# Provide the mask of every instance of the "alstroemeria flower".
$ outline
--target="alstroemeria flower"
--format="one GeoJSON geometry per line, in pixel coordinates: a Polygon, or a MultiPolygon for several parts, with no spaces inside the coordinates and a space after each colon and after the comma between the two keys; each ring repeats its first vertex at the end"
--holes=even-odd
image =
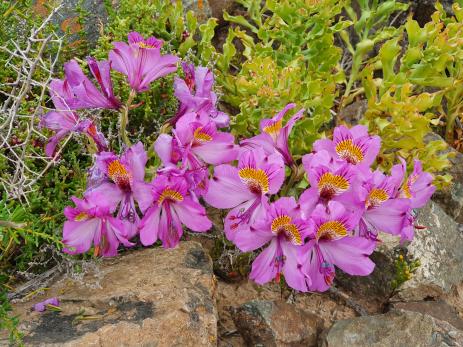
{"type": "Polygon", "coordinates": [[[208,164],[217,165],[227,163],[237,159],[238,152],[234,142],[234,137],[232,134],[218,131],[214,122],[208,121],[202,124],[193,113],[188,113],[177,122],[174,133],[182,154],[183,163],[192,169],[199,165],[196,163],[200,160],[208,164]]]}
{"type": "MultiPolygon", "coordinates": [[[[433,180],[433,176],[429,173],[423,171],[421,162],[415,159],[413,172],[406,178],[402,186],[397,193],[397,196],[403,198],[410,200],[410,207],[407,213],[405,225],[401,233],[401,240],[413,241],[415,225],[415,216],[412,209],[423,207],[430,199],[436,188],[436,187],[432,185],[433,180]]],[[[393,166],[392,173],[396,172],[396,176],[403,177],[405,176],[407,166],[405,161],[400,157],[401,164],[393,166]]]]}
{"type": "Polygon", "coordinates": [[[56,147],[62,139],[71,133],[85,133],[96,145],[99,152],[107,149],[107,142],[102,133],[98,131],[94,123],[88,119],[81,119],[75,112],[71,111],[66,100],[72,100],[73,96],[72,92],[67,81],[53,80],[49,85],[51,97],[55,107],[55,109],[42,116],[40,122],[40,126],[55,131],[55,135],[50,138],[45,148],[46,155],[53,156],[56,150],[56,147]]]}
{"type": "Polygon", "coordinates": [[[149,207],[152,201],[152,196],[150,190],[150,185],[144,181],[146,163],[148,159],[142,143],[139,142],[129,148],[119,157],[111,152],[104,152],[97,155],[96,161],[96,165],[99,171],[104,175],[105,179],[97,186],[90,189],[91,194],[98,196],[103,201],[109,201],[110,204],[119,205],[118,217],[131,223],[129,238],[134,236],[137,231],[137,226],[139,219],[135,204],[135,200],[142,213],[149,207]]]}
{"type": "Polygon", "coordinates": [[[180,239],[183,233],[182,224],[193,231],[202,232],[209,230],[212,226],[212,222],[208,219],[204,207],[192,199],[188,194],[188,185],[186,181],[183,177],[172,176],[168,177],[161,175],[156,177],[152,184],[152,191],[154,203],[146,212],[140,224],[140,239],[143,245],[147,246],[154,244],[159,238],[165,248],[172,248],[178,245],[180,239]]]}
{"type": "Polygon", "coordinates": [[[358,230],[360,236],[364,236],[368,238],[376,239],[379,230],[394,235],[400,235],[406,223],[406,218],[407,212],[410,208],[410,202],[408,199],[394,198],[396,192],[398,188],[398,184],[401,180],[393,176],[387,176],[376,170],[370,176],[363,185],[365,196],[362,200],[365,202],[365,211],[360,220],[358,230]]]}
{"type": "Polygon", "coordinates": [[[261,146],[269,154],[276,151],[282,155],[286,164],[291,165],[293,161],[289,148],[288,141],[289,135],[295,123],[300,119],[301,119],[305,110],[301,109],[289,119],[285,126],[282,125],[283,119],[287,111],[295,107],[297,105],[292,103],[288,105],[275,116],[270,119],[265,119],[261,120],[260,125],[261,134],[241,142],[242,145],[254,147],[255,146],[261,146]]]}
{"type": "Polygon", "coordinates": [[[357,181],[357,170],[347,162],[333,159],[326,150],[322,150],[316,153],[303,156],[302,161],[310,184],[310,188],[304,191],[300,197],[299,202],[305,211],[311,212],[317,204],[321,203],[325,204],[330,201],[335,200],[344,195],[348,195],[352,202],[360,205],[361,203],[353,192],[353,188],[357,181]]]}
{"type": "Polygon", "coordinates": [[[213,178],[209,181],[209,188],[204,197],[207,203],[216,208],[232,208],[225,219],[225,233],[228,239],[232,241],[237,233],[242,231],[247,232],[249,228],[256,220],[265,216],[265,211],[268,204],[268,195],[277,193],[281,187],[285,177],[284,164],[281,155],[278,154],[266,155],[262,148],[256,148],[251,150],[243,152],[239,158],[238,167],[234,167],[226,164],[215,167],[213,178]]]}
{"type": "MultiPolygon", "coordinates": [[[[423,171],[421,161],[415,159],[414,164],[414,168],[412,173],[408,177],[405,181],[400,190],[400,197],[410,199],[411,203],[411,208],[420,208],[426,205],[437,188],[432,184],[434,177],[429,173],[423,171]]],[[[402,163],[401,168],[405,176],[406,168],[406,164],[404,160],[400,157],[402,163]]]]}
{"type": "Polygon", "coordinates": [[[84,73],[79,65],[74,59],[64,64],[64,69],[66,78],[64,82],[68,84],[72,94],[72,98],[66,99],[66,102],[71,109],[101,108],[108,109],[119,109],[121,105],[120,101],[114,96],[110,74],[110,63],[107,61],[98,61],[90,56],[87,60],[89,68],[101,89],[99,91],[84,73]]]}
{"type": "Polygon", "coordinates": [[[63,242],[66,247],[62,250],[66,253],[71,254],[86,253],[94,243],[94,255],[113,256],[117,255],[117,249],[120,243],[127,247],[135,245],[128,241],[130,224],[126,221],[112,216],[115,206],[101,200],[101,196],[89,193],[83,200],[72,196],[72,199],[76,206],[75,208],[69,206],[65,208],[64,213],[68,220],[64,223],[63,232],[63,242]]]}
{"type": "Polygon", "coordinates": [[[315,152],[326,150],[333,156],[346,161],[353,165],[362,164],[369,166],[373,163],[380,150],[381,141],[378,136],[369,136],[367,127],[361,125],[357,125],[349,129],[344,126],[339,126],[334,129],[333,140],[325,139],[318,140],[314,143],[313,148],[315,152]]]}
{"type": "Polygon", "coordinates": [[[176,71],[179,58],[172,55],[161,55],[160,51],[163,44],[163,41],[151,36],[145,40],[138,32],[131,32],[128,36],[128,44],[124,42],[113,42],[114,49],[110,51],[109,56],[113,69],[127,76],[130,87],[137,92],[142,92],[148,90],[151,82],[166,75],[176,71]]]}
{"type": "Polygon", "coordinates": [[[52,297],[36,304],[33,306],[33,310],[37,312],[44,312],[46,309],[48,305],[54,306],[55,307],[59,307],[60,305],[59,299],[56,297],[52,297]]]}
{"type": "Polygon", "coordinates": [[[233,240],[239,249],[246,252],[255,250],[270,242],[267,248],[265,248],[253,262],[250,276],[256,283],[263,284],[278,278],[281,273],[284,275],[285,281],[293,288],[302,291],[307,291],[310,284],[310,279],[301,272],[302,263],[299,260],[301,248],[304,242],[304,238],[309,234],[307,222],[302,219],[300,213],[300,208],[293,197],[282,197],[274,203],[270,204],[266,218],[260,221],[256,221],[255,225],[251,227],[249,231],[237,234],[233,240]]]}
{"type": "Polygon", "coordinates": [[[373,271],[375,264],[369,259],[369,255],[374,251],[377,242],[361,237],[349,235],[358,222],[357,216],[353,213],[347,211],[341,203],[334,201],[330,201],[327,206],[322,205],[318,205],[310,216],[309,229],[313,234],[315,238],[309,241],[303,246],[305,257],[304,269],[306,274],[310,277],[312,282],[309,288],[312,291],[325,291],[332,285],[335,275],[335,265],[348,274],[365,276],[368,275],[373,271]]]}
{"type": "Polygon", "coordinates": [[[182,61],[182,66],[185,76],[184,80],[175,76],[174,82],[175,96],[179,99],[180,105],[176,115],[171,121],[172,126],[176,124],[178,120],[186,114],[191,112],[198,113],[212,120],[220,128],[228,126],[229,122],[229,117],[226,113],[218,111],[216,107],[217,97],[213,91],[214,77],[211,71],[204,67],[196,67],[192,64],[188,64],[182,61]]]}

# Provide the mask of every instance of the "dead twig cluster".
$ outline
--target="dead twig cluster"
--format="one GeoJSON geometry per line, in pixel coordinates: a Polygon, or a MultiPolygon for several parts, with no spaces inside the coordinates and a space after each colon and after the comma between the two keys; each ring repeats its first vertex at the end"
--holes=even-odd
{"type": "Polygon", "coordinates": [[[55,73],[55,69],[58,63],[63,41],[59,35],[53,32],[49,35],[46,29],[51,22],[53,17],[59,10],[61,6],[57,6],[43,21],[40,26],[31,30],[28,38],[22,44],[11,40],[0,47],[1,52],[8,54],[9,58],[4,68],[13,71],[16,76],[14,80],[7,81],[0,83],[0,159],[7,163],[7,169],[0,174],[0,185],[7,194],[8,198],[19,199],[28,203],[27,194],[36,189],[35,185],[51,166],[55,164],[60,155],[59,151],[51,158],[43,155],[42,144],[47,138],[37,127],[39,116],[46,111],[45,105],[48,94],[48,85],[55,73]]]}

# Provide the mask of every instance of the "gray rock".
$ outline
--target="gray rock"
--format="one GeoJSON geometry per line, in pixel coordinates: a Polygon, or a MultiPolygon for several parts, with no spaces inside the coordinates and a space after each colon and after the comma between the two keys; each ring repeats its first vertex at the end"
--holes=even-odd
{"type": "Polygon", "coordinates": [[[248,346],[310,346],[316,346],[318,336],[322,327],[323,322],[318,316],[304,311],[284,302],[276,301],[263,301],[255,300],[244,304],[236,308],[232,308],[232,316],[236,327],[239,332],[248,346]]]}
{"type": "Polygon", "coordinates": [[[349,346],[362,347],[436,347],[450,346],[459,347],[463,346],[463,333],[448,323],[436,319],[430,316],[421,313],[406,311],[392,311],[382,315],[362,317],[338,321],[327,331],[323,333],[320,343],[321,347],[345,347],[349,346]]]}
{"type": "Polygon", "coordinates": [[[341,109],[337,116],[337,122],[345,122],[352,125],[356,125],[363,119],[364,115],[368,108],[368,104],[367,100],[359,100],[361,101],[356,101],[341,109]]]}
{"type": "Polygon", "coordinates": [[[183,5],[185,12],[190,10],[194,12],[199,22],[206,22],[212,15],[212,11],[208,0],[182,0],[183,5]]]}
{"type": "Polygon", "coordinates": [[[374,271],[368,276],[352,276],[344,273],[338,269],[336,271],[335,284],[339,287],[348,292],[350,297],[363,306],[369,313],[381,311],[388,301],[393,292],[392,283],[396,276],[396,271],[394,263],[394,251],[381,249],[372,254],[370,258],[376,265],[374,271]]]}
{"type": "Polygon", "coordinates": [[[438,298],[444,294],[448,293],[457,285],[463,283],[463,235],[459,230],[459,226],[451,217],[447,215],[439,205],[431,201],[423,208],[419,210],[417,215],[416,224],[427,227],[425,230],[416,230],[414,239],[408,247],[408,251],[410,256],[420,261],[421,265],[413,275],[411,279],[403,284],[396,296],[399,301],[418,301],[429,297],[438,298]]]}
{"type": "MultiPolygon", "coordinates": [[[[94,44],[98,39],[100,26],[105,24],[108,20],[106,9],[104,4],[104,0],[63,0],[61,9],[54,15],[53,20],[56,25],[58,25],[63,32],[65,31],[71,33],[71,42],[81,38],[76,33],[81,29],[85,30],[85,38],[89,43],[94,44]],[[80,5],[82,9],[86,13],[85,17],[84,28],[79,28],[78,19],[79,14],[75,8],[80,5]]],[[[35,11],[46,17],[48,11],[45,5],[55,3],[54,1],[46,0],[35,0],[35,11]]]]}
{"type": "Polygon", "coordinates": [[[417,312],[429,315],[436,319],[444,321],[452,325],[459,330],[463,330],[463,320],[458,314],[455,308],[451,306],[444,301],[440,300],[438,301],[429,301],[407,302],[403,302],[395,303],[391,305],[391,309],[397,309],[409,311],[417,312]]]}
{"type": "MultiPolygon", "coordinates": [[[[452,165],[450,168],[446,169],[443,173],[452,175],[453,178],[452,185],[442,190],[436,191],[433,196],[433,200],[439,203],[444,210],[459,223],[463,223],[463,154],[449,146],[444,153],[451,153],[451,158],[449,159],[452,165]]],[[[442,140],[442,138],[435,134],[429,134],[426,139],[428,141],[442,140]]]]}
{"type": "MultiPolygon", "coordinates": [[[[215,304],[215,292],[216,284],[212,269],[212,261],[198,242],[180,242],[179,247],[171,250],[156,248],[132,251],[118,257],[106,259],[92,271],[88,271],[82,280],[78,281],[65,278],[51,286],[45,297],[59,297],[61,304],[61,312],[47,311],[43,313],[29,312],[32,305],[45,299],[44,297],[37,297],[28,302],[14,304],[14,314],[19,316],[21,323],[20,328],[25,334],[24,341],[26,345],[41,346],[211,346],[217,346],[217,310],[215,304]]],[[[0,346],[4,342],[0,332],[0,346]]]]}

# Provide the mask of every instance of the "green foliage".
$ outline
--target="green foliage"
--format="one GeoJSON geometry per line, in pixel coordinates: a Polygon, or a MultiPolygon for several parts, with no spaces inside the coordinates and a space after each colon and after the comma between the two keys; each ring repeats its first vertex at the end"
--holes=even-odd
{"type": "Polygon", "coordinates": [[[395,275],[395,279],[391,282],[392,289],[396,290],[401,285],[410,279],[411,279],[413,273],[417,270],[420,265],[420,261],[416,259],[409,259],[400,254],[394,262],[396,271],[395,275]]]}
{"type": "Polygon", "coordinates": [[[346,27],[351,23],[340,20],[335,23],[335,17],[341,12],[344,2],[328,0],[320,2],[298,0],[294,1],[266,1],[262,7],[259,0],[242,0],[238,1],[247,9],[247,17],[224,14],[225,19],[237,25],[229,31],[222,53],[218,55],[216,67],[217,80],[223,88],[223,100],[240,111],[233,120],[232,131],[239,136],[251,136],[257,134],[260,120],[272,117],[288,103],[295,102],[297,106],[307,108],[309,116],[297,123],[290,141],[294,154],[299,155],[310,150],[312,142],[319,137],[320,127],[331,119],[330,109],[333,107],[336,96],[336,84],[344,80],[344,74],[338,66],[342,51],[334,45],[334,34],[346,27]],[[244,46],[244,50],[239,50],[237,40],[244,46]]]}
{"type": "MultiPolygon", "coordinates": [[[[432,17],[432,21],[421,28],[416,21],[409,18],[405,25],[405,32],[385,42],[376,57],[372,58],[361,74],[363,91],[368,100],[368,107],[364,121],[373,132],[381,136],[383,142],[381,167],[389,168],[396,162],[398,155],[407,159],[410,163],[414,157],[422,160],[425,170],[434,173],[441,172],[450,165],[447,154],[440,153],[447,147],[444,141],[426,141],[426,135],[442,127],[442,119],[447,120],[447,135],[453,134],[453,124],[456,118],[461,112],[461,104],[463,100],[463,67],[461,63],[463,56],[462,38],[463,30],[463,23],[455,18],[447,19],[441,6],[437,5],[438,11],[432,17]],[[405,34],[408,39],[404,42],[403,38],[405,34]]],[[[440,187],[449,183],[451,177],[438,175],[435,183],[440,187]]],[[[457,16],[463,16],[463,10],[454,5],[457,16]]]]}
{"type": "MultiPolygon", "coordinates": [[[[347,50],[352,56],[352,65],[345,91],[344,97],[348,97],[354,84],[358,77],[359,72],[364,62],[365,58],[374,48],[379,43],[390,38],[397,36],[399,29],[389,25],[387,23],[393,13],[406,10],[409,5],[393,0],[381,1],[375,0],[371,1],[367,0],[355,0],[360,10],[360,15],[359,17],[350,2],[344,7],[353,24],[352,28],[356,36],[349,36],[347,30],[340,31],[340,35],[346,46],[347,50]],[[355,38],[358,42],[354,44],[351,38],[355,38]]],[[[344,100],[345,105],[348,100],[344,100]]]]}
{"type": "Polygon", "coordinates": [[[463,8],[455,3],[452,8],[456,15],[448,18],[441,4],[436,4],[437,11],[433,14],[431,21],[421,28],[416,21],[409,18],[405,26],[408,39],[408,44],[397,79],[399,84],[402,79],[406,79],[418,87],[437,89],[444,100],[439,110],[444,116],[446,123],[445,135],[449,143],[453,143],[455,120],[463,114],[463,8]]]}
{"type": "MultiPolygon", "coordinates": [[[[8,300],[7,295],[7,291],[2,285],[0,288],[0,331],[4,330],[9,332],[9,341],[11,345],[22,345],[22,333],[18,330],[18,326],[19,322],[18,318],[11,315],[12,308],[8,300]]],[[[0,286],[2,281],[1,274],[0,275],[0,286]]]]}

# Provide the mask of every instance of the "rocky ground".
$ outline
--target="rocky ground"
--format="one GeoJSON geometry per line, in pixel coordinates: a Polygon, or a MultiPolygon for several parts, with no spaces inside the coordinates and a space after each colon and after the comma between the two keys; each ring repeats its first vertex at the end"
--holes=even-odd
{"type": "MultiPolygon", "coordinates": [[[[463,155],[455,152],[451,173],[454,177],[454,185],[447,190],[437,193],[429,204],[418,213],[417,223],[427,228],[417,231],[415,240],[407,246],[384,234],[382,246],[372,257],[378,267],[369,277],[350,277],[339,272],[333,289],[326,293],[299,293],[283,290],[276,284],[260,286],[239,277],[226,279],[219,265],[215,267],[210,255],[215,259],[214,241],[207,237],[192,236],[173,251],[156,248],[129,251],[114,259],[103,259],[85,271],[82,278],[63,274],[57,277],[47,290],[15,300],[14,310],[21,320],[20,328],[25,332],[25,344],[33,346],[299,346],[322,346],[326,347],[359,346],[463,346],[463,226],[463,155]],[[420,265],[408,281],[395,288],[391,284],[397,277],[396,261],[401,256],[408,261],[419,259],[420,265]],[[36,303],[55,296],[61,300],[61,311],[33,312],[30,308],[36,303]]],[[[205,15],[220,16],[222,9],[232,7],[230,0],[208,1],[203,0],[201,5],[205,15]]],[[[354,123],[363,115],[365,104],[355,103],[343,111],[339,117],[354,123]]],[[[417,20],[428,21],[433,1],[412,2],[417,20]]],[[[100,12],[99,1],[89,0],[83,2],[92,8],[92,13],[100,12]]],[[[198,6],[198,1],[183,1],[192,9],[198,6]]],[[[0,334],[0,345],[8,344],[6,338],[0,334]]],[[[68,0],[64,9],[69,10],[73,1],[68,0]]]]}

